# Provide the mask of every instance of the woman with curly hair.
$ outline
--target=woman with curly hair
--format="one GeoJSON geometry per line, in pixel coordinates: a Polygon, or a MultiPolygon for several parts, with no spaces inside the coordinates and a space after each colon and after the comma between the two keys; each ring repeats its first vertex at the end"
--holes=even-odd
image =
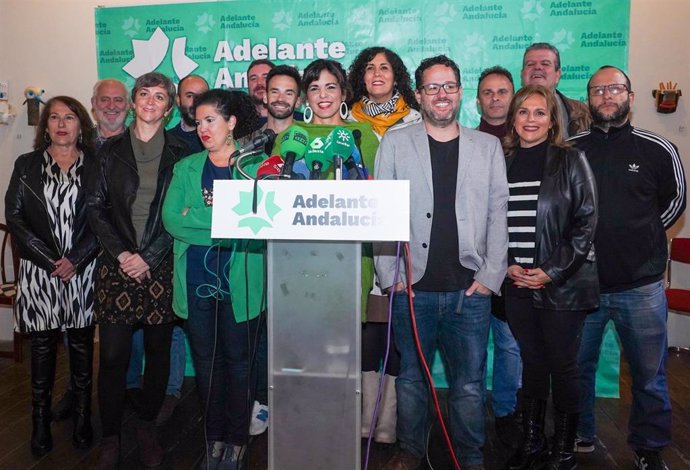
{"type": "MultiPolygon", "coordinates": [[[[418,105],[412,87],[409,73],[402,60],[395,52],[383,47],[370,47],[361,51],[350,66],[348,78],[353,91],[351,118],[356,120],[370,123],[379,138],[391,127],[400,123],[417,121],[422,118],[416,109],[418,105]]],[[[388,326],[388,300],[374,283],[372,291],[368,297],[367,316],[362,328],[362,437],[369,437],[381,376],[380,365],[384,360],[386,353],[388,326]]],[[[375,442],[392,443],[396,441],[396,401],[395,382],[400,366],[400,358],[395,348],[391,348],[384,375],[383,391],[378,421],[375,425],[374,434],[375,442]]]]}
{"type": "MultiPolygon", "coordinates": [[[[185,158],[175,166],[171,183],[163,208],[163,223],[174,239],[174,265],[173,308],[178,316],[187,320],[186,328],[196,372],[196,382],[204,412],[207,447],[204,468],[237,468],[246,447],[252,398],[250,394],[250,356],[256,347],[260,313],[264,310],[263,257],[265,242],[258,240],[219,240],[210,238],[214,180],[240,179],[233,154],[239,145],[236,139],[247,135],[256,127],[259,117],[249,96],[245,92],[214,89],[197,96],[194,101],[194,113],[197,124],[197,132],[205,150],[185,158]]],[[[242,167],[250,173],[255,173],[258,164],[266,157],[261,154],[242,167]]]]}
{"type": "Polygon", "coordinates": [[[351,118],[358,121],[369,122],[379,138],[393,125],[404,122],[415,122],[421,119],[413,90],[409,73],[401,58],[395,52],[383,47],[370,47],[361,51],[349,67],[348,79],[353,92],[350,102],[351,108],[351,118]]]}

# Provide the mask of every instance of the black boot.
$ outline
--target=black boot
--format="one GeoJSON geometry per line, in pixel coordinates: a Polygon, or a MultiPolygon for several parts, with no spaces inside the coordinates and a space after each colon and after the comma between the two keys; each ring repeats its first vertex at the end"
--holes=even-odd
{"type": "Polygon", "coordinates": [[[94,327],[86,327],[84,328],[68,330],[71,379],[71,384],[75,399],[75,404],[73,418],[73,445],[77,448],[87,448],[92,444],[93,434],[91,423],[92,364],[93,360],[93,343],[94,327]]]}
{"type": "Polygon", "coordinates": [[[65,392],[61,399],[57,402],[53,408],[52,413],[52,419],[57,422],[65,420],[73,416],[74,409],[75,403],[75,397],[70,385],[65,391],[65,392]]]}
{"type": "Polygon", "coordinates": [[[554,415],[554,435],[550,451],[545,457],[543,465],[539,467],[545,470],[576,470],[577,464],[574,452],[574,445],[579,415],[578,413],[565,413],[555,410],[554,415]]]}
{"type": "Polygon", "coordinates": [[[57,330],[32,333],[31,344],[31,376],[32,398],[32,422],[31,451],[34,456],[39,457],[44,455],[52,449],[53,442],[50,429],[51,417],[51,397],[56,365],[57,342],[59,334],[57,330]]]}
{"type": "Polygon", "coordinates": [[[546,448],[546,441],[544,431],[546,405],[546,401],[524,397],[523,404],[523,433],[521,445],[516,453],[510,458],[505,467],[505,470],[529,470],[546,448]]]}

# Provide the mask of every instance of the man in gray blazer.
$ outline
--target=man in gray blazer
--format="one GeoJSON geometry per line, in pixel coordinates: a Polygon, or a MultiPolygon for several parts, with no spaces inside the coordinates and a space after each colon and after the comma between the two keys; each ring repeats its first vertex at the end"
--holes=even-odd
{"type": "Polygon", "coordinates": [[[508,191],[503,153],[498,138],[459,125],[456,119],[462,96],[460,73],[456,64],[444,55],[423,60],[416,72],[417,96],[424,121],[391,130],[385,134],[378,150],[375,171],[377,180],[410,180],[410,273],[403,266],[396,276],[396,243],[375,243],[376,270],[383,289],[395,291],[392,319],[396,346],[401,354],[401,370],[396,383],[398,402],[398,437],[401,448],[386,465],[384,470],[408,470],[418,468],[425,453],[426,436],[429,430],[429,396],[427,383],[416,351],[406,290],[414,297],[414,316],[425,361],[430,364],[439,346],[447,366],[446,372],[450,387],[449,402],[450,427],[453,432],[453,448],[463,470],[483,469],[484,422],[482,377],[485,364],[490,318],[490,292],[498,292],[506,273],[508,240],[506,218],[508,191]]]}

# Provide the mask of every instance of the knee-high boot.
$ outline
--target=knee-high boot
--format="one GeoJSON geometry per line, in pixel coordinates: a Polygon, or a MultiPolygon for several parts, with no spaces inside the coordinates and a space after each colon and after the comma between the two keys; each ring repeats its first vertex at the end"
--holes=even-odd
{"type": "Polygon", "coordinates": [[[71,379],[71,384],[75,399],[75,405],[73,417],[73,432],[72,437],[73,445],[77,448],[85,448],[91,445],[93,438],[91,422],[91,409],[93,348],[94,326],[68,330],[71,379]]]}
{"type": "Polygon", "coordinates": [[[385,374],[385,379],[382,397],[380,404],[379,416],[374,435],[374,442],[391,444],[396,442],[397,408],[397,400],[395,382],[397,377],[385,374]]]}
{"type": "Polygon", "coordinates": [[[544,430],[546,403],[544,400],[540,400],[529,397],[525,397],[523,404],[523,439],[519,449],[509,460],[505,466],[505,470],[526,470],[531,468],[545,450],[546,444],[546,440],[544,430]]]}
{"type": "Polygon", "coordinates": [[[59,333],[57,329],[48,331],[36,332],[32,334],[31,343],[31,376],[32,398],[32,422],[31,451],[34,456],[43,456],[52,449],[52,437],[50,429],[51,415],[51,399],[55,375],[57,346],[59,333]]]}
{"type": "Polygon", "coordinates": [[[578,413],[566,413],[556,410],[554,412],[554,435],[550,451],[545,458],[543,464],[540,468],[547,470],[576,470],[577,464],[574,449],[574,445],[579,415],[578,413]]]}
{"type": "Polygon", "coordinates": [[[361,373],[362,387],[362,400],[361,437],[368,439],[374,411],[377,395],[380,376],[378,372],[374,371],[366,371],[361,373]]]}

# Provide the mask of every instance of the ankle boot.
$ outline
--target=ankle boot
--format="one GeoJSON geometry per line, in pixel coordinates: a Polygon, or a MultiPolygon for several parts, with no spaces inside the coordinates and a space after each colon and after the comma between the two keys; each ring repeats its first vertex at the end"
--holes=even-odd
{"type": "Polygon", "coordinates": [[[574,445],[579,415],[578,413],[565,413],[555,410],[554,415],[554,435],[551,448],[545,457],[543,465],[539,468],[546,470],[575,470],[577,466],[576,458],[574,452],[574,445]]]}
{"type": "Polygon", "coordinates": [[[68,330],[71,379],[72,388],[75,399],[73,418],[73,428],[72,443],[77,448],[87,448],[92,444],[93,434],[91,420],[92,367],[93,353],[93,341],[94,327],[68,330]]]}
{"type": "Polygon", "coordinates": [[[376,402],[380,375],[375,371],[366,371],[361,373],[362,385],[362,397],[361,432],[361,436],[364,438],[368,438],[370,434],[370,429],[376,402]]]}
{"type": "Polygon", "coordinates": [[[379,407],[379,414],[374,435],[375,442],[379,443],[392,444],[396,442],[397,408],[397,401],[395,384],[396,376],[385,375],[384,387],[381,401],[379,407]]]}
{"type": "Polygon", "coordinates": [[[119,459],[120,443],[119,436],[115,435],[113,436],[109,436],[102,439],[99,447],[100,451],[98,461],[95,467],[95,470],[114,470],[118,468],[119,459]]]}
{"type": "Polygon", "coordinates": [[[505,470],[526,470],[531,468],[546,448],[546,441],[544,431],[546,401],[525,397],[523,404],[523,436],[521,445],[517,452],[510,458],[505,467],[505,470]]]}
{"type": "Polygon", "coordinates": [[[140,455],[140,462],[147,468],[152,468],[160,466],[162,464],[164,457],[164,452],[158,441],[157,434],[154,421],[140,421],[137,427],[136,432],[140,455]]]}
{"type": "Polygon", "coordinates": [[[55,374],[58,330],[32,333],[31,344],[31,376],[32,398],[32,423],[33,427],[30,445],[32,454],[38,457],[43,456],[52,449],[53,442],[50,429],[51,415],[51,397],[55,374]]]}

